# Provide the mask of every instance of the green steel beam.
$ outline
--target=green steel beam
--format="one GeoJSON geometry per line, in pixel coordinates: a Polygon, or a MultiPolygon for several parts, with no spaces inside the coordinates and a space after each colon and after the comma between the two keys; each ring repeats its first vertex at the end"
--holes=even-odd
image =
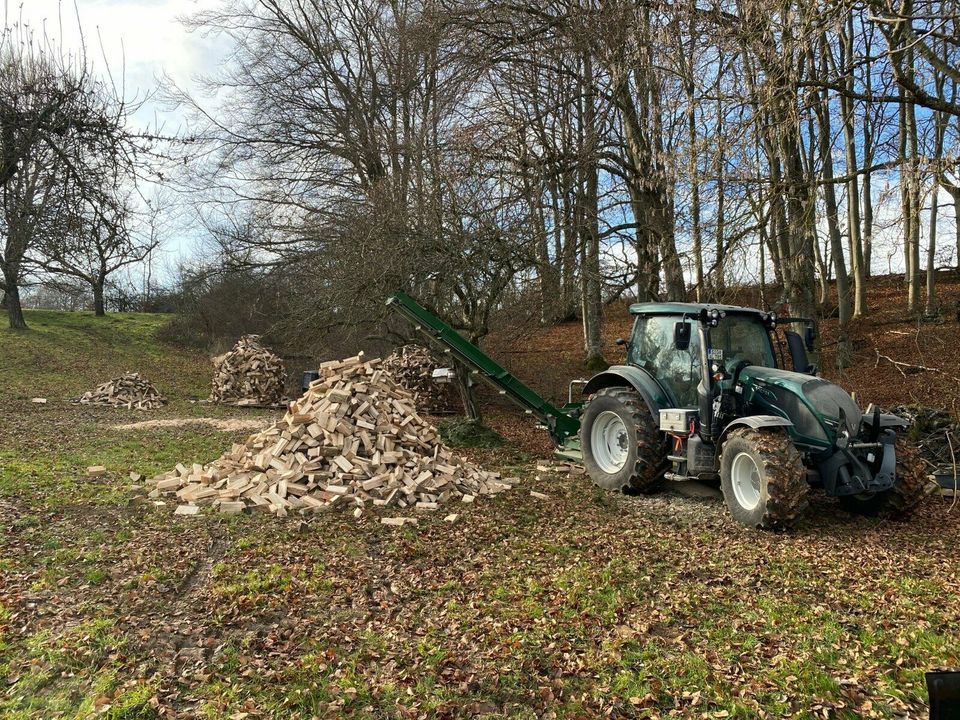
{"type": "Polygon", "coordinates": [[[568,439],[578,436],[580,421],[564,412],[539,395],[474,345],[468,341],[446,323],[403,292],[398,292],[387,300],[387,305],[412,322],[414,326],[445,347],[450,354],[463,363],[476,374],[525,410],[539,418],[546,426],[557,445],[564,445],[568,439]]]}

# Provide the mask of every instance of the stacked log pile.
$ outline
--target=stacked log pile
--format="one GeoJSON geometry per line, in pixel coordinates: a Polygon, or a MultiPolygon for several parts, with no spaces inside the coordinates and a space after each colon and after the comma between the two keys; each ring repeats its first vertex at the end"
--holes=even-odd
{"type": "Polygon", "coordinates": [[[319,377],[302,397],[291,403],[283,419],[237,445],[211,464],[178,465],[174,470],[154,478],[149,496],[156,499],[174,495],[183,503],[178,514],[194,514],[193,506],[210,505],[221,513],[235,514],[251,509],[285,516],[289,513],[307,513],[329,508],[350,508],[358,518],[369,506],[433,510],[450,501],[472,502],[476,496],[497,493],[510,488],[517,480],[501,478],[457,457],[441,443],[437,430],[416,413],[411,395],[399,387],[376,359],[365,363],[362,356],[322,364],[319,377]]]}
{"type": "Polygon", "coordinates": [[[438,415],[459,412],[460,403],[455,387],[452,383],[437,382],[433,375],[434,370],[441,366],[428,348],[414,344],[408,344],[393,351],[383,362],[383,366],[402,387],[412,394],[415,406],[421,412],[438,415]]]}
{"type": "Polygon", "coordinates": [[[261,343],[261,336],[252,334],[242,336],[231,351],[213,358],[214,371],[210,401],[243,406],[274,406],[283,404],[286,373],[282,360],[261,343]]]}
{"type": "Polygon", "coordinates": [[[103,406],[120,407],[131,409],[155,409],[164,405],[167,401],[151,383],[137,373],[131,372],[112,379],[85,393],[80,397],[73,400],[74,403],[103,406]]]}

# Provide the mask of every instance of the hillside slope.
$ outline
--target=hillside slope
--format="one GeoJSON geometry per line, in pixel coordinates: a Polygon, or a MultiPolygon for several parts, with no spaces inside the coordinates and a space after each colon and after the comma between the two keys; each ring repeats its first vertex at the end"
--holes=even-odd
{"type": "MultiPolygon", "coordinates": [[[[0,334],[0,717],[33,720],[53,718],[212,718],[563,717],[922,717],[927,714],[926,669],[959,665],[960,590],[955,544],[960,517],[943,498],[931,498],[907,524],[851,516],[818,492],[802,525],[793,533],[759,533],[734,523],[721,500],[663,494],[632,497],[599,491],[582,475],[555,472],[536,449],[524,453],[515,438],[546,437],[527,418],[490,408],[490,418],[514,429],[504,447],[471,450],[472,460],[520,480],[515,490],[442,510],[406,509],[417,525],[385,526],[380,508],[277,518],[269,514],[175,516],[172,503],[154,505],[131,483],[130,471],[149,475],[217,457],[247,432],[195,421],[198,415],[267,422],[278,414],[190,402],[206,393],[211,368],[206,357],[157,342],[158,317],[31,313],[29,332],[0,334]],[[128,368],[148,375],[171,400],[156,412],[72,405],[67,400],[81,390],[128,368]],[[35,405],[28,398],[43,394],[50,403],[35,405]]],[[[558,342],[577,327],[548,331],[558,342]]]]}
{"type": "Polygon", "coordinates": [[[99,318],[88,312],[71,312],[28,310],[26,316],[29,329],[22,331],[0,330],[0,397],[25,398],[38,396],[63,400],[71,398],[125,371],[136,371],[151,381],[165,394],[175,397],[202,397],[208,393],[211,371],[209,358],[203,354],[167,345],[157,340],[157,332],[171,318],[161,314],[115,313],[99,318]]]}

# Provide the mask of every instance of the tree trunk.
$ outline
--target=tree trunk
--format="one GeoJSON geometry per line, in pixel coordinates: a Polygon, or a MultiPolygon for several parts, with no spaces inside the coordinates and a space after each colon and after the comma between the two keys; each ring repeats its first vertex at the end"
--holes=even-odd
{"type": "Polygon", "coordinates": [[[470,420],[478,423],[482,423],[483,419],[481,408],[479,403],[476,398],[475,385],[471,377],[469,369],[462,363],[458,362],[454,362],[454,368],[457,380],[458,390],[464,410],[464,415],[470,420]]]}
{"type": "MultiPolygon", "coordinates": [[[[851,314],[850,293],[838,215],[838,208],[835,189],[832,155],[832,136],[830,117],[829,91],[825,89],[821,92],[821,102],[815,107],[819,122],[819,139],[820,159],[822,166],[824,201],[832,261],[836,278],[839,322],[836,361],[838,369],[843,369],[849,366],[852,360],[852,351],[849,339],[849,325],[851,314]]],[[[821,72],[826,72],[827,39],[825,35],[822,39],[821,56],[821,72]]]]}
{"type": "Polygon", "coordinates": [[[104,292],[104,283],[101,281],[92,283],[92,287],[94,300],[94,308],[95,316],[100,317],[104,317],[106,313],[105,311],[104,292]]]}
{"type": "MultiPolygon", "coordinates": [[[[942,159],[946,121],[943,113],[937,111],[934,115],[934,136],[933,163],[934,169],[931,193],[926,272],[926,280],[925,315],[931,317],[936,313],[935,292],[935,263],[937,236],[937,225],[939,205],[939,192],[941,172],[940,164],[942,159]]],[[[938,92],[943,95],[943,79],[941,75],[936,82],[938,92]]]]}
{"type": "MultiPolygon", "coordinates": [[[[872,260],[874,217],[872,195],[872,175],[869,171],[863,175],[862,188],[862,232],[863,254],[863,266],[864,278],[869,279],[872,275],[872,260]]],[[[866,168],[872,160],[872,153],[869,158],[866,154],[863,161],[866,168]]],[[[868,313],[869,309],[865,302],[864,311],[868,313]]]]}
{"type": "MultiPolygon", "coordinates": [[[[873,218],[872,177],[871,171],[866,171],[863,176],[862,185],[862,231],[864,276],[869,279],[872,274],[873,218]]],[[[863,150],[862,164],[865,169],[873,165],[874,158],[873,127],[870,112],[871,108],[868,104],[864,106],[861,130],[863,150]]],[[[872,93],[872,86],[873,68],[872,61],[868,60],[865,66],[864,80],[865,88],[865,94],[868,98],[872,93]]],[[[869,35],[865,37],[867,45],[863,52],[865,57],[869,58],[873,56],[869,35]]],[[[866,306],[863,312],[868,312],[866,306]]]]}
{"type": "MultiPolygon", "coordinates": [[[[845,146],[846,174],[852,175],[847,185],[847,217],[851,262],[853,271],[854,295],[852,316],[857,319],[867,312],[866,276],[864,265],[865,260],[861,226],[860,191],[858,179],[854,173],[858,170],[856,139],[854,124],[854,102],[848,97],[841,95],[841,108],[843,123],[845,146]]],[[[853,49],[854,34],[853,13],[849,12],[847,24],[847,32],[842,36],[845,68],[852,68],[854,60],[853,49]]],[[[848,91],[854,90],[852,73],[846,83],[848,91]]]]}
{"type": "Polygon", "coordinates": [[[575,318],[577,301],[576,277],[577,257],[577,240],[576,221],[574,215],[574,208],[572,184],[565,172],[562,206],[563,238],[563,250],[561,266],[561,319],[568,320],[575,318]]]}
{"type": "Polygon", "coordinates": [[[960,271],[960,188],[956,191],[951,193],[953,200],[955,224],[956,244],[957,257],[956,266],[957,270],[960,271]]]}
{"type": "Polygon", "coordinates": [[[782,142],[785,167],[787,222],[786,228],[788,235],[785,242],[791,250],[784,271],[785,287],[791,311],[796,317],[813,317],[816,305],[813,300],[815,240],[813,224],[813,210],[811,206],[810,185],[804,174],[800,149],[799,127],[794,125],[782,131],[786,136],[782,142]]]}
{"type": "Polygon", "coordinates": [[[919,311],[920,294],[919,285],[920,271],[919,254],[919,208],[917,187],[919,183],[917,161],[916,123],[913,105],[908,102],[902,106],[902,124],[903,140],[900,147],[904,148],[905,170],[901,179],[901,190],[904,236],[905,265],[907,292],[907,309],[910,314],[919,311]]]}
{"type": "Polygon", "coordinates": [[[10,329],[27,329],[19,292],[19,288],[15,279],[5,277],[5,282],[6,288],[4,297],[8,318],[10,329]]]}
{"type": "Polygon", "coordinates": [[[694,89],[692,80],[686,84],[687,117],[688,123],[688,173],[691,186],[691,204],[690,209],[692,225],[691,229],[695,269],[695,299],[700,302],[703,294],[704,272],[701,227],[701,212],[699,175],[697,157],[697,131],[696,106],[694,100],[694,89]]]}
{"type": "Polygon", "coordinates": [[[929,229],[927,253],[925,315],[931,317],[936,313],[935,301],[935,259],[937,236],[938,202],[938,183],[935,178],[931,191],[931,203],[929,215],[929,229]]]}
{"type": "Polygon", "coordinates": [[[581,281],[582,317],[583,321],[586,364],[589,369],[607,368],[607,364],[603,358],[601,334],[602,293],[600,267],[599,199],[599,183],[597,162],[598,144],[596,123],[592,63],[589,55],[583,55],[582,62],[584,89],[582,103],[582,126],[584,134],[584,154],[587,158],[582,167],[581,199],[579,213],[582,248],[581,281]]]}
{"type": "MultiPolygon", "coordinates": [[[[912,94],[906,92],[901,88],[902,103],[900,109],[900,144],[901,156],[904,160],[904,167],[901,176],[901,195],[904,231],[904,242],[908,313],[914,313],[919,310],[920,294],[920,243],[919,220],[920,206],[917,128],[915,105],[912,101],[912,94]]],[[[912,50],[907,50],[907,75],[912,79],[914,62],[912,50]]],[[[906,1],[904,5],[908,13],[913,4],[906,1]]]]}

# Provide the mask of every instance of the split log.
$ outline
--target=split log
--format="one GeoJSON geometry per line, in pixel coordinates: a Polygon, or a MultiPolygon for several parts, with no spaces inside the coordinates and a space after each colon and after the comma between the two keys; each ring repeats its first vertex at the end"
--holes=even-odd
{"type": "Polygon", "coordinates": [[[119,407],[130,409],[156,409],[164,405],[167,401],[151,383],[136,372],[123,374],[104,383],[93,390],[87,392],[72,401],[80,404],[119,407]]]}

